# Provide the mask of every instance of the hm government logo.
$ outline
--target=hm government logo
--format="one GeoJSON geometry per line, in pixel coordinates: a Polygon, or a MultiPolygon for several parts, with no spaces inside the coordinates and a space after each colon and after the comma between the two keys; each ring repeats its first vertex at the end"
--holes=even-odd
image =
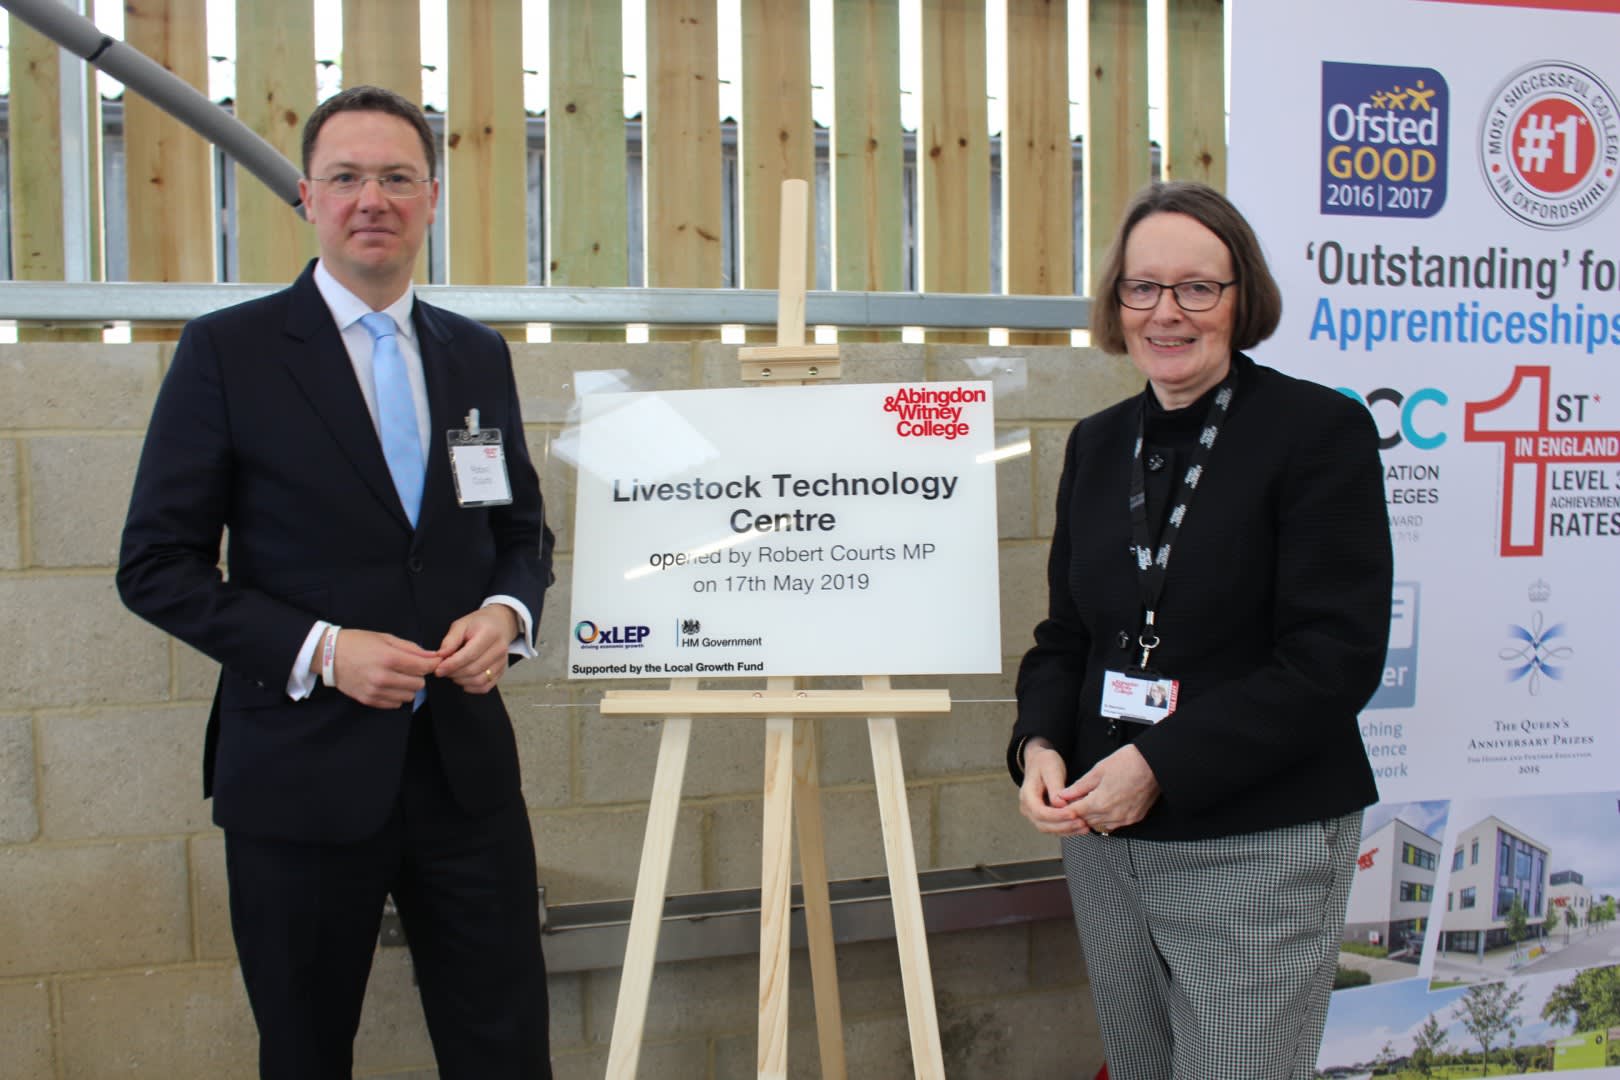
{"type": "MultiPolygon", "coordinates": [[[[1527,627],[1510,622],[1508,632],[1511,643],[1499,651],[1499,659],[1507,664],[1506,679],[1509,683],[1525,681],[1532,697],[1540,694],[1543,679],[1562,680],[1565,669],[1562,664],[1573,656],[1573,647],[1562,643],[1568,632],[1563,622],[1547,626],[1544,613],[1539,605],[1533,608],[1527,627]]],[[[1527,594],[1532,605],[1544,604],[1551,599],[1551,585],[1539,579],[1530,585],[1527,594]]]]}
{"type": "Polygon", "coordinates": [[[1424,219],[1437,214],[1446,201],[1450,102],[1447,81],[1435,69],[1323,61],[1322,65],[1320,214],[1424,219]]]}
{"type": "Polygon", "coordinates": [[[1567,229],[1592,219],[1611,202],[1620,176],[1620,107],[1613,92],[1594,73],[1567,61],[1542,61],[1513,72],[1496,90],[1481,121],[1478,153],[1487,185],[1501,207],[1520,222],[1541,229],[1567,229]]]}
{"type": "Polygon", "coordinates": [[[1548,539],[1585,538],[1620,539],[1620,458],[1620,430],[1598,430],[1578,425],[1590,422],[1603,406],[1602,394],[1581,392],[1552,393],[1550,365],[1517,365],[1508,388],[1494,399],[1465,403],[1464,442],[1499,444],[1502,456],[1500,491],[1499,552],[1502,557],[1541,556],[1548,539]]]}

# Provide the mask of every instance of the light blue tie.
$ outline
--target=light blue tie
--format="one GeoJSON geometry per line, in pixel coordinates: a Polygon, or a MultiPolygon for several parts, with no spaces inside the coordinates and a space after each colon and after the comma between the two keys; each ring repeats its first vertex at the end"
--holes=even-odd
{"type": "MultiPolygon", "coordinates": [[[[417,525],[424,483],[424,468],[416,410],[403,356],[398,347],[395,322],[387,313],[371,312],[359,320],[373,339],[373,376],[382,448],[397,492],[413,528],[417,525]]],[[[426,697],[425,688],[414,696],[412,712],[421,707],[426,697]]]]}
{"type": "Polygon", "coordinates": [[[371,312],[359,320],[373,339],[373,375],[382,448],[395,486],[410,523],[414,528],[418,521],[424,483],[424,465],[416,410],[403,356],[398,348],[395,323],[387,313],[371,312]]]}

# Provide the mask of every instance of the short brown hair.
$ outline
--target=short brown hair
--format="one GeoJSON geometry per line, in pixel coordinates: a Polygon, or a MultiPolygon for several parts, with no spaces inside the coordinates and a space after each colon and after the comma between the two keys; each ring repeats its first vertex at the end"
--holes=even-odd
{"type": "Polygon", "coordinates": [[[1228,249],[1233,265],[1236,301],[1231,344],[1237,350],[1249,349],[1267,339],[1277,329],[1282,309],[1280,291],[1268,267],[1251,225],[1223,194],[1200,182],[1155,182],[1137,194],[1127,210],[1097,277],[1089,327],[1093,344],[1108,353],[1122,356],[1126,350],[1115,287],[1123,272],[1125,245],[1133,229],[1144,219],[1156,213],[1176,213],[1186,215],[1214,233],[1228,249]]]}
{"type": "Polygon", "coordinates": [[[383,113],[403,118],[414,127],[420,139],[427,164],[429,178],[436,177],[436,151],[433,134],[422,112],[416,105],[394,91],[371,85],[357,85],[343,90],[322,102],[310,115],[303,129],[301,150],[304,174],[308,176],[318,135],[327,120],[341,112],[359,111],[383,113]]]}

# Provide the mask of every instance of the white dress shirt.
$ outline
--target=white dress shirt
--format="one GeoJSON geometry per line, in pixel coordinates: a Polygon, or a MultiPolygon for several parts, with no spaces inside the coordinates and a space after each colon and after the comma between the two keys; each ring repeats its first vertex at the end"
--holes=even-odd
{"type": "MultiPolygon", "coordinates": [[[[339,282],[321,262],[317,263],[313,278],[338,327],[379,440],[381,439],[373,369],[374,340],[359,320],[373,309],[339,282]]],[[[381,310],[394,321],[398,348],[404,361],[416,411],[423,456],[426,461],[431,439],[431,420],[421,355],[411,314],[414,304],[414,289],[409,287],[399,298],[381,310]]],[[[289,696],[298,701],[311,695],[318,677],[310,668],[313,656],[331,623],[319,619],[313,625],[293,665],[286,689],[289,696]]],[[[525,604],[511,596],[493,595],[484,599],[482,607],[498,602],[512,609],[519,619],[521,633],[507,648],[511,655],[535,657],[533,617],[525,604]]],[[[436,647],[437,643],[417,643],[425,647],[436,647]]]]}

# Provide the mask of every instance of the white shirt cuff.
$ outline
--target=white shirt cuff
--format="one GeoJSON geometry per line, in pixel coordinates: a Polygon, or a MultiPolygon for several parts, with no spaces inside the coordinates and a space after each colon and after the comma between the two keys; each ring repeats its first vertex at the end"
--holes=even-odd
{"type": "Polygon", "coordinates": [[[520,634],[508,647],[509,654],[525,658],[533,658],[538,655],[534,645],[534,628],[531,614],[527,606],[515,598],[502,594],[487,597],[481,606],[487,606],[498,603],[508,607],[514,611],[520,623],[520,634]]]}
{"type": "Polygon", "coordinates": [[[290,698],[296,701],[305,700],[313,691],[318,681],[318,673],[310,670],[312,659],[324,633],[333,624],[323,621],[317,621],[310,631],[297,657],[286,686],[286,692],[290,698]]]}

